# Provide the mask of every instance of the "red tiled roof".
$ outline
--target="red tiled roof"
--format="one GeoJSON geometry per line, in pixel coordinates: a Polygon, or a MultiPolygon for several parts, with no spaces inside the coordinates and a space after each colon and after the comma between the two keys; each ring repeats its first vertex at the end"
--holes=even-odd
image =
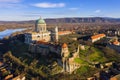
{"type": "Polygon", "coordinates": [[[13,78],[13,74],[6,76],[4,80],[8,80],[12,78],[13,78]]]}
{"type": "Polygon", "coordinates": [[[119,74],[115,76],[111,78],[109,79],[111,80],[120,80],[120,74],[119,74]]]}
{"type": "Polygon", "coordinates": [[[38,41],[35,43],[39,45],[40,44],[51,46],[56,48],[60,46],[61,45],[52,44],[48,42],[43,41],[39,40],[41,41],[38,41]]]}
{"type": "Polygon", "coordinates": [[[95,39],[100,38],[106,36],[105,34],[96,34],[98,35],[91,36],[91,39],[95,39]]]}
{"type": "Polygon", "coordinates": [[[60,31],[59,30],[58,35],[63,35],[72,33],[72,31],[60,31]]]}
{"type": "Polygon", "coordinates": [[[50,44],[47,42],[44,41],[46,40],[42,40],[35,42],[38,44],[50,44]]]}
{"type": "Polygon", "coordinates": [[[113,42],[114,45],[118,45],[119,44],[119,40],[118,42],[117,40],[113,42]]]}
{"type": "Polygon", "coordinates": [[[3,64],[3,62],[0,62],[0,66],[4,65],[3,64]]]}
{"type": "Polygon", "coordinates": [[[66,43],[65,42],[62,46],[62,48],[64,48],[68,47],[66,43]]]}

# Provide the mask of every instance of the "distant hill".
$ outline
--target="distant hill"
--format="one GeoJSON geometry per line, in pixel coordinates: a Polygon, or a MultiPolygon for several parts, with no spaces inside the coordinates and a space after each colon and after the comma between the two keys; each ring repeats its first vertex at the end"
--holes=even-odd
{"type": "Polygon", "coordinates": [[[109,18],[95,17],[87,17],[85,18],[64,18],[50,19],[46,19],[46,22],[51,23],[116,23],[120,22],[120,18],[109,18]]]}
{"type": "MultiPolygon", "coordinates": [[[[74,18],[51,18],[45,19],[46,22],[50,24],[61,23],[120,23],[120,18],[116,18],[102,17],[82,17],[84,18],[80,17],[82,18],[76,17],[74,18]]],[[[28,23],[31,24],[35,23],[35,20],[31,20],[27,21],[0,21],[0,24],[6,24],[13,23],[24,24],[28,23]]]]}
{"type": "Polygon", "coordinates": [[[35,20],[31,20],[29,21],[0,21],[0,24],[28,24],[26,23],[31,24],[35,23],[35,20]]]}

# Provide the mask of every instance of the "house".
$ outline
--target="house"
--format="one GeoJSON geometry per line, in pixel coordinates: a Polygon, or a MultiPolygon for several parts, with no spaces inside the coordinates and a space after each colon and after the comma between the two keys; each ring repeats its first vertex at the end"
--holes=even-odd
{"type": "Polygon", "coordinates": [[[3,62],[0,62],[0,67],[3,66],[3,62]]]}
{"type": "Polygon", "coordinates": [[[7,75],[4,79],[5,80],[9,80],[13,78],[13,74],[9,74],[11,75],[7,75]]]}
{"type": "Polygon", "coordinates": [[[113,43],[113,45],[115,45],[119,46],[120,44],[120,42],[117,40],[116,39],[113,43]]]}
{"type": "Polygon", "coordinates": [[[94,77],[91,77],[87,78],[87,80],[95,80],[95,78],[94,77]]]}
{"type": "Polygon", "coordinates": [[[59,31],[58,34],[59,36],[66,35],[74,33],[73,31],[59,31]]]}
{"type": "Polygon", "coordinates": [[[120,42],[119,42],[117,37],[113,37],[109,42],[107,45],[109,47],[119,52],[120,52],[120,42]]]}
{"type": "Polygon", "coordinates": [[[115,76],[114,75],[111,79],[110,77],[110,80],[120,80],[120,74],[119,74],[115,76]]]}
{"type": "Polygon", "coordinates": [[[21,75],[23,74],[19,75],[13,78],[12,80],[26,80],[26,79],[25,75],[21,75]]]}
{"type": "Polygon", "coordinates": [[[99,34],[91,36],[91,39],[92,43],[93,43],[107,36],[104,34],[99,34]]]}

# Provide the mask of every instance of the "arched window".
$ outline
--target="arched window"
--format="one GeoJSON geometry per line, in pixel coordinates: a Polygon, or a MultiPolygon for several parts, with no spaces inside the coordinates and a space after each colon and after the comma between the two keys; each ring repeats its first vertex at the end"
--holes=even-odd
{"type": "Polygon", "coordinates": [[[39,34],[37,37],[40,38],[39,34]]]}

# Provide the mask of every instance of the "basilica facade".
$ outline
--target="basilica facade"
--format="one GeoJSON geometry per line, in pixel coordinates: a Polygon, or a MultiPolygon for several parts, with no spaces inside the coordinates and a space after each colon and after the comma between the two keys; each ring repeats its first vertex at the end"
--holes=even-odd
{"type": "Polygon", "coordinates": [[[41,18],[37,20],[35,24],[35,30],[33,32],[25,33],[25,43],[29,44],[30,43],[38,41],[42,41],[46,42],[53,41],[58,41],[58,29],[56,26],[55,28],[52,32],[47,30],[46,23],[44,19],[41,18]]]}
{"type": "Polygon", "coordinates": [[[55,54],[59,56],[58,60],[57,58],[58,64],[64,69],[61,71],[66,72],[72,73],[75,70],[81,66],[73,60],[76,58],[79,58],[79,45],[78,48],[76,51],[77,52],[72,53],[72,56],[71,57],[69,56],[70,54],[68,47],[69,46],[65,43],[62,45],[54,43],[55,42],[59,41],[58,40],[58,35],[60,33],[64,34],[62,33],[66,34],[64,32],[60,32],[58,33],[58,29],[56,26],[52,31],[48,31],[46,27],[46,22],[41,18],[37,20],[35,24],[35,30],[32,32],[25,33],[25,43],[29,44],[29,46],[28,51],[31,52],[32,57],[33,56],[40,54],[44,56],[48,56],[46,55],[53,53],[51,54],[55,54]]]}

